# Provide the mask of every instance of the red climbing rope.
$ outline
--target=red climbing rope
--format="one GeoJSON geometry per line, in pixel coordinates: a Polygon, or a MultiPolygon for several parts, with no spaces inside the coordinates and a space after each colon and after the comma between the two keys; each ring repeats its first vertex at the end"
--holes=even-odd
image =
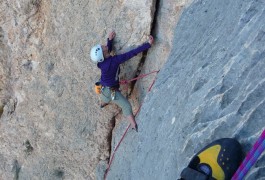
{"type": "MultiPolygon", "coordinates": [[[[104,180],[106,180],[107,176],[109,171],[114,158],[115,154],[124,138],[125,138],[125,136],[130,127],[130,124],[129,124],[121,138],[116,147],[115,147],[109,162],[108,167],[106,171],[104,176],[104,180]]],[[[137,77],[127,81],[127,80],[120,81],[120,84],[126,84],[132,81],[134,81],[145,77],[153,73],[158,73],[159,71],[159,70],[157,71],[153,71],[149,73],[140,75],[137,77]]],[[[148,92],[150,92],[152,87],[155,82],[155,78],[156,79],[155,77],[151,85],[148,90],[148,92]]],[[[142,105],[142,103],[135,114],[135,116],[138,114],[142,105]]]]}
{"type": "Polygon", "coordinates": [[[145,74],[139,75],[138,77],[128,80],[121,80],[120,83],[122,85],[127,85],[125,91],[129,90],[128,89],[128,83],[134,81],[139,80],[137,79],[141,79],[149,75],[154,73],[158,73],[160,71],[152,71],[152,72],[145,74]]]}
{"type": "Polygon", "coordinates": [[[145,77],[149,75],[154,73],[158,73],[160,71],[152,71],[152,72],[145,74],[139,75],[138,77],[128,80],[122,80],[121,79],[120,84],[126,84],[133,81],[144,78],[145,77]]]}

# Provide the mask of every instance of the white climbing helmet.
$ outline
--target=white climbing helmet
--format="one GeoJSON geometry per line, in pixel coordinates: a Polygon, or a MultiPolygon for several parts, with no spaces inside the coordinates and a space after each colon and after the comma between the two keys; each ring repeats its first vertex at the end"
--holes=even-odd
{"type": "Polygon", "coordinates": [[[104,60],[104,58],[102,49],[101,45],[97,44],[99,45],[96,45],[92,48],[90,53],[91,59],[92,61],[96,63],[101,62],[105,61],[104,60]]]}

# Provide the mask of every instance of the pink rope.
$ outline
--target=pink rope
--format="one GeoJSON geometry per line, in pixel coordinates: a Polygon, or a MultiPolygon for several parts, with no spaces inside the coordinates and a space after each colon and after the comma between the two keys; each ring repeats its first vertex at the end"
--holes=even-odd
{"type": "Polygon", "coordinates": [[[264,129],[261,135],[247,155],[244,160],[241,164],[240,166],[237,170],[235,174],[233,175],[232,180],[242,180],[247,173],[255,163],[260,155],[261,155],[265,148],[265,129],[264,129]]]}

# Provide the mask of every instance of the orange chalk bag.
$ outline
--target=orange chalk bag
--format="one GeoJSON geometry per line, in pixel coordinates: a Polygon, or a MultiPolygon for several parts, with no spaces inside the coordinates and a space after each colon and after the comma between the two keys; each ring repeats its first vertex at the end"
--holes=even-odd
{"type": "Polygon", "coordinates": [[[102,84],[101,86],[100,82],[96,82],[94,88],[94,89],[96,93],[97,94],[101,94],[102,84]]]}

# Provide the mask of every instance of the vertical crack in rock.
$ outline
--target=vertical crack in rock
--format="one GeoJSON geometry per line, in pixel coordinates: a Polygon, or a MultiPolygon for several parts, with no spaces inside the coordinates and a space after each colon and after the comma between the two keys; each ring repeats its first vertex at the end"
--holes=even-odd
{"type": "MultiPolygon", "coordinates": [[[[134,78],[137,78],[141,73],[142,68],[145,62],[147,54],[147,51],[146,51],[142,53],[142,58],[141,58],[136,71],[134,78]]],[[[135,85],[137,81],[138,80],[134,81],[133,81],[129,84],[129,88],[127,88],[131,91],[129,92],[128,93],[128,97],[130,97],[134,89],[135,85]]]]}
{"type": "Polygon", "coordinates": [[[156,0],[156,2],[154,2],[154,10],[153,17],[153,21],[151,25],[151,35],[155,36],[154,35],[157,22],[158,12],[160,5],[160,0],[156,0]]]}
{"type": "MultiPolygon", "coordinates": [[[[150,34],[154,36],[155,28],[157,20],[157,16],[158,12],[159,4],[160,3],[159,0],[154,0],[153,3],[153,12],[152,14],[153,16],[151,24],[151,30],[150,34]]],[[[110,156],[108,160],[110,160],[111,156],[112,146],[111,148],[112,144],[113,130],[115,126],[115,119],[117,115],[114,115],[112,119],[111,120],[111,130],[108,136],[108,140],[107,141],[109,144],[109,154],[110,156]]],[[[142,53],[142,57],[139,62],[134,78],[139,76],[141,72],[142,68],[144,65],[147,55],[147,51],[146,51],[142,53]]],[[[134,81],[129,85],[128,89],[130,89],[130,92],[128,93],[128,97],[130,97],[132,93],[134,88],[137,81],[134,81]]]]}
{"type": "MultiPolygon", "coordinates": [[[[112,149],[111,147],[112,143],[113,130],[115,126],[115,120],[117,115],[116,115],[112,117],[110,121],[110,125],[111,127],[110,128],[111,130],[108,135],[107,140],[109,149],[109,153],[111,157],[111,153],[112,149]]],[[[109,159],[110,161],[110,156],[109,159]]]]}
{"type": "MultiPolygon", "coordinates": [[[[157,24],[158,11],[160,4],[160,0],[157,0],[153,2],[154,9],[152,22],[151,26],[151,30],[150,34],[153,36],[155,36],[156,22],[157,24]]],[[[136,71],[134,78],[138,77],[141,73],[142,67],[144,66],[147,55],[147,51],[146,51],[142,53],[142,58],[141,58],[136,71]]],[[[134,89],[135,85],[137,81],[133,81],[130,85],[129,87],[130,91],[128,94],[128,97],[130,97],[134,89]]]]}
{"type": "Polygon", "coordinates": [[[16,159],[15,161],[14,159],[13,164],[12,171],[14,174],[14,178],[12,179],[17,180],[19,179],[19,175],[21,168],[21,167],[16,159]]]}

